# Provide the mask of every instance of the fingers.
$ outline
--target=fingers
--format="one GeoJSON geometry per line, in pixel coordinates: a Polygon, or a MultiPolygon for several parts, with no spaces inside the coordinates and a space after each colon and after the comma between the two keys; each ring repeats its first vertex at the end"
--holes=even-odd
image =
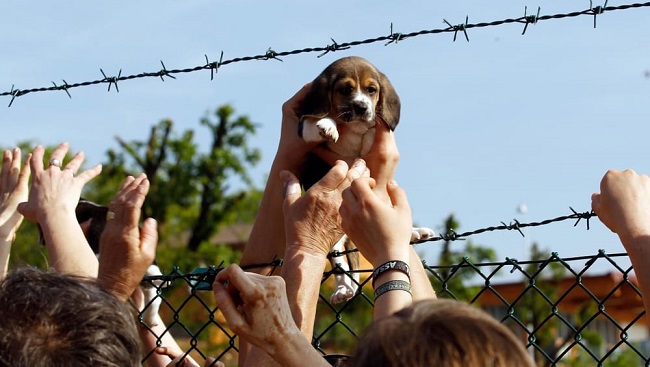
{"type": "Polygon", "coordinates": [[[405,191],[398,186],[396,181],[392,180],[387,183],[387,191],[392,203],[394,207],[399,208],[404,208],[411,209],[405,191]]]}
{"type": "Polygon", "coordinates": [[[23,187],[27,189],[28,184],[31,173],[31,167],[32,153],[28,154],[18,176],[18,180],[16,184],[17,187],[23,187]]]}
{"type": "MultiPolygon", "coordinates": [[[[216,279],[213,285],[213,291],[217,305],[227,321],[227,322],[231,329],[240,331],[238,330],[244,323],[243,317],[239,312],[233,298],[224,285],[216,279]]],[[[224,273],[223,269],[219,274],[224,273]]]]}
{"type": "Polygon", "coordinates": [[[592,211],[597,214],[599,214],[598,213],[600,209],[600,205],[601,195],[598,193],[594,193],[591,197],[591,201],[592,211]]]}
{"type": "Polygon", "coordinates": [[[79,169],[83,163],[85,159],[85,154],[81,151],[76,153],[70,161],[66,164],[65,169],[71,171],[73,175],[76,175],[79,169]]]}
{"type": "Polygon", "coordinates": [[[301,195],[301,189],[300,184],[297,178],[289,171],[284,170],[280,172],[280,177],[284,183],[284,188],[285,205],[289,205],[294,203],[301,195]]]}
{"type": "Polygon", "coordinates": [[[128,176],[125,180],[120,189],[109,205],[110,210],[115,214],[114,219],[121,223],[129,223],[136,226],[140,219],[141,209],[149,189],[149,182],[144,173],[136,177],[128,176]]]}
{"type": "Polygon", "coordinates": [[[34,173],[43,171],[43,159],[45,151],[43,147],[39,145],[34,148],[34,149],[32,153],[31,168],[34,173]]]}
{"type": "Polygon", "coordinates": [[[296,114],[296,113],[300,106],[300,103],[303,101],[311,87],[311,83],[307,83],[293,96],[283,104],[282,109],[283,114],[296,114]]]}
{"type": "MultiPolygon", "coordinates": [[[[57,159],[62,163],[65,157],[69,150],[69,143],[65,142],[59,145],[51,154],[49,158],[50,161],[54,159],[57,159]]],[[[57,167],[60,168],[62,167],[57,167]]]]}
{"type": "Polygon", "coordinates": [[[151,263],[155,259],[156,251],[158,240],[157,221],[153,218],[147,218],[144,222],[141,230],[140,237],[140,247],[142,251],[145,255],[151,259],[151,263]]]}
{"type": "Polygon", "coordinates": [[[81,180],[85,184],[84,185],[97,176],[101,173],[102,169],[102,166],[103,165],[99,164],[87,170],[86,170],[77,176],[76,178],[81,180]]]}

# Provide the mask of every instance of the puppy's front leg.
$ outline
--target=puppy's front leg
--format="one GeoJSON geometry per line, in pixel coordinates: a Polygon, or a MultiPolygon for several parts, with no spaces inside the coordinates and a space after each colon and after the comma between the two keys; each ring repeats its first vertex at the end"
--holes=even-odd
{"type": "Polygon", "coordinates": [[[336,142],[339,138],[339,134],[336,123],[333,119],[326,117],[321,119],[305,117],[302,119],[301,128],[299,133],[306,142],[321,142],[327,140],[336,142]]]}
{"type": "MultiPolygon", "coordinates": [[[[333,269],[337,267],[344,271],[341,273],[335,273],[335,289],[330,298],[330,303],[335,304],[349,300],[354,296],[358,289],[359,275],[358,273],[350,273],[352,267],[348,263],[344,254],[343,256],[332,257],[330,261],[333,269]]],[[[333,246],[332,251],[342,252],[346,250],[345,243],[348,240],[347,235],[345,235],[333,246]]]]}

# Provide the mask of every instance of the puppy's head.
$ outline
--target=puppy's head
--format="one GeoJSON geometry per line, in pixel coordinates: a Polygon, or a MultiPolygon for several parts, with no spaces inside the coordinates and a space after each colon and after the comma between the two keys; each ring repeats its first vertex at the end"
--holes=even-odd
{"type": "Polygon", "coordinates": [[[377,119],[384,121],[392,130],[398,125],[400,113],[400,100],[388,78],[369,62],[361,57],[347,57],[338,60],[331,64],[313,81],[312,86],[302,105],[302,114],[314,116],[321,118],[327,116],[334,119],[339,123],[346,123],[354,121],[361,121],[372,127],[377,119]]]}

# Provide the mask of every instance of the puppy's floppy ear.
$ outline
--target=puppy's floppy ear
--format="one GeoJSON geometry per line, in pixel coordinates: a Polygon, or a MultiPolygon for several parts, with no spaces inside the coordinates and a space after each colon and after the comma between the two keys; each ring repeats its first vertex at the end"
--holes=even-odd
{"type": "Polygon", "coordinates": [[[400,118],[400,111],[401,105],[399,97],[389,80],[383,73],[379,72],[380,94],[378,110],[378,114],[390,128],[391,130],[395,130],[400,118]]]}
{"type": "Polygon", "coordinates": [[[330,99],[331,95],[330,90],[330,78],[323,73],[312,82],[311,88],[302,103],[301,108],[301,118],[306,115],[321,118],[326,116],[330,111],[330,99]]]}

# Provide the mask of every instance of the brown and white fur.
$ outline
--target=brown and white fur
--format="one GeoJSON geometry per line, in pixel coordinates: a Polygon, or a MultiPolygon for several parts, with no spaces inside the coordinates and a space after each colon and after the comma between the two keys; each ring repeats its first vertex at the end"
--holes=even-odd
{"type": "MultiPolygon", "coordinates": [[[[387,77],[368,61],[359,57],[345,57],[330,64],[314,81],[301,107],[301,116],[299,134],[305,141],[322,143],[330,150],[343,157],[359,157],[368,153],[373,143],[376,123],[385,123],[391,130],[395,130],[400,118],[400,99],[387,77]]],[[[354,272],[352,277],[346,274],[351,270],[358,270],[359,266],[358,253],[352,252],[345,255],[331,258],[332,268],[339,267],[346,273],[335,275],[336,286],[331,298],[331,303],[338,303],[352,298],[357,291],[359,278],[358,273],[354,272]]],[[[301,182],[306,190],[326,174],[330,166],[315,155],[310,155],[300,178],[301,182]]],[[[333,246],[333,251],[341,252],[355,248],[345,235],[333,246]]],[[[412,238],[417,239],[434,235],[430,229],[414,229],[412,238]]]]}

